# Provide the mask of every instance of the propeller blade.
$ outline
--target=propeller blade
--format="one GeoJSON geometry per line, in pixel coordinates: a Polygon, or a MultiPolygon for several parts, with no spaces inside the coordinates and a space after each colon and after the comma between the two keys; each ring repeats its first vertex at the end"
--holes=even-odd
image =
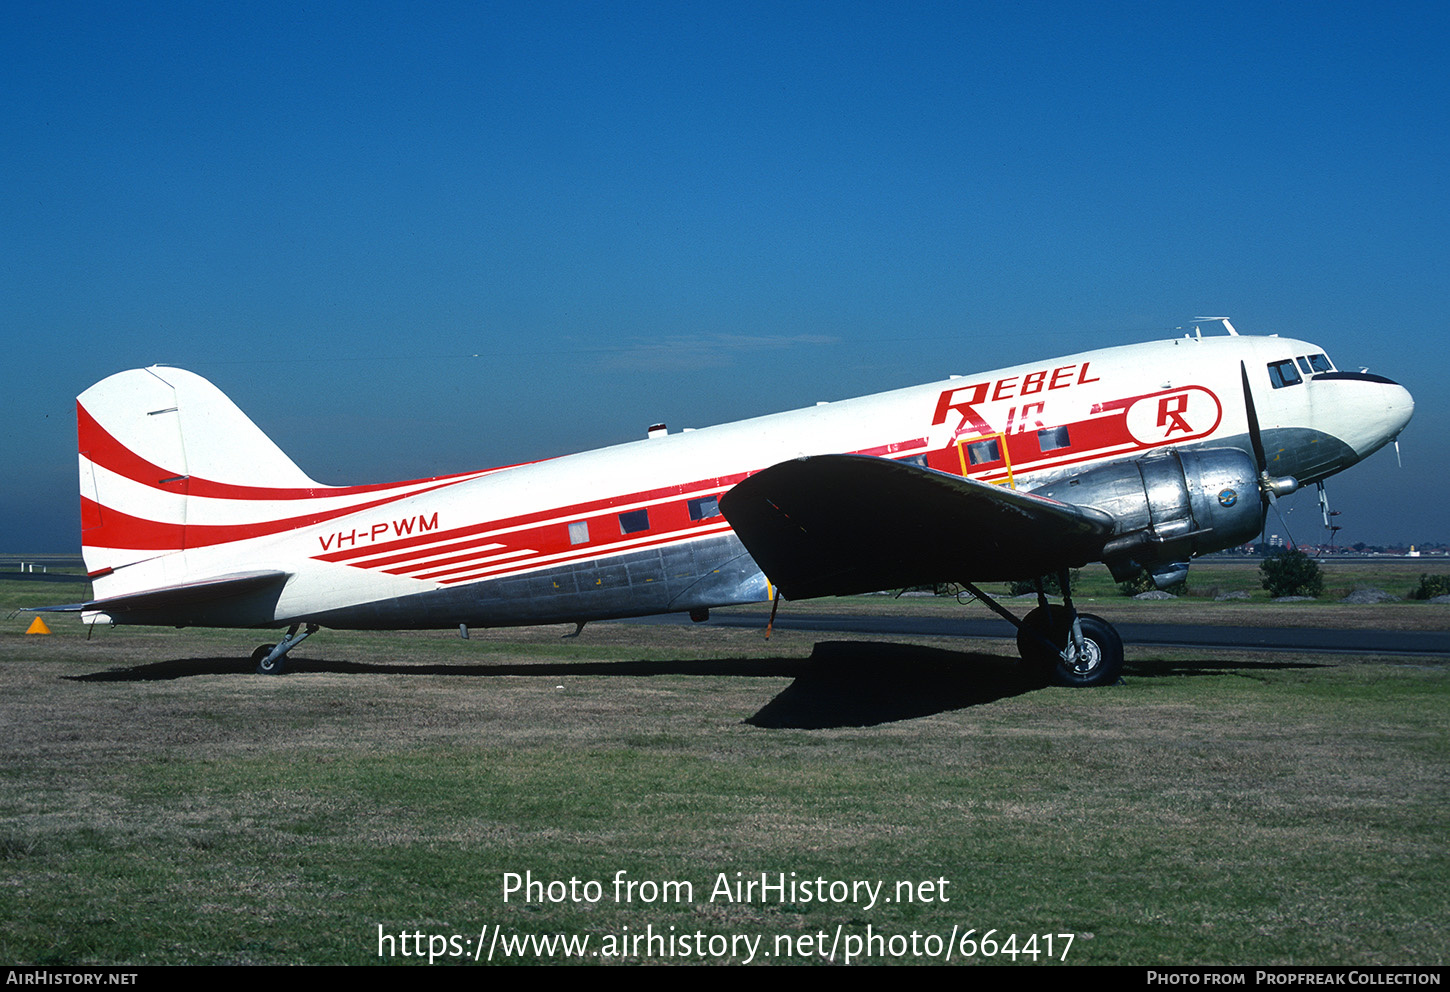
{"type": "Polygon", "coordinates": [[[1295,550],[1299,547],[1294,540],[1288,526],[1286,517],[1280,509],[1276,501],[1271,501],[1270,505],[1279,519],[1285,531],[1287,545],[1290,550],[1295,550]]]}
{"type": "Polygon", "coordinates": [[[1241,377],[1250,438],[1258,470],[1262,474],[1267,471],[1267,460],[1261,437],[1260,428],[1245,363],[1241,362],[1241,377]]]}
{"type": "Polygon", "coordinates": [[[1245,363],[1241,362],[1241,377],[1247,421],[1250,439],[1259,474],[1261,498],[1267,508],[1278,496],[1286,496],[1296,491],[1299,487],[1298,481],[1291,476],[1271,477],[1268,472],[1268,463],[1245,363]]]}

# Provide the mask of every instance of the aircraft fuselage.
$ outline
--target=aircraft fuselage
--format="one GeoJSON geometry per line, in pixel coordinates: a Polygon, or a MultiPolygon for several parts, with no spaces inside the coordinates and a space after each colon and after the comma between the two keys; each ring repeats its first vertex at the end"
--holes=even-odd
{"type": "MultiPolygon", "coordinates": [[[[548,623],[673,612],[768,600],[771,585],[719,511],[719,498],[760,469],[796,458],[837,452],[874,456],[1027,492],[1049,486],[1099,465],[1133,459],[1164,448],[1235,448],[1254,454],[1242,383],[1246,372],[1270,474],[1313,483],[1345,469],[1393,439],[1409,420],[1414,405],[1406,389],[1382,377],[1334,371],[1319,347],[1289,338],[1195,337],[1099,350],[702,429],[680,432],[504,469],[380,486],[329,487],[277,473],[286,484],[249,483],[246,470],[229,477],[162,442],[127,461],[109,415],[90,416],[82,394],[82,489],[91,513],[84,546],[99,600],[213,576],[285,572],[287,580],[206,603],[166,604],[91,616],[126,623],[270,627],[302,621],[343,628],[427,628],[548,623]]],[[[191,386],[180,385],[175,404],[186,418],[191,386]]]]}

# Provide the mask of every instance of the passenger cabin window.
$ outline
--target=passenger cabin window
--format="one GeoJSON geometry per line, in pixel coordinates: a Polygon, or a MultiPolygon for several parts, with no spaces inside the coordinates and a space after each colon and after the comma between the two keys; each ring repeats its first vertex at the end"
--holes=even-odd
{"type": "Polygon", "coordinates": [[[1276,389],[1301,383],[1302,379],[1296,368],[1295,362],[1291,359],[1268,363],[1268,371],[1272,386],[1276,389]]]}
{"type": "Polygon", "coordinates": [[[576,521],[568,523],[568,531],[570,543],[572,545],[587,543],[589,539],[588,521],[576,521]]]}
{"type": "Polygon", "coordinates": [[[991,438],[966,445],[969,463],[973,465],[984,464],[1002,460],[1000,444],[998,438],[991,438]]]}
{"type": "Polygon", "coordinates": [[[644,531],[649,529],[648,511],[644,508],[636,510],[618,514],[621,535],[625,535],[644,531]]]}
{"type": "Polygon", "coordinates": [[[698,521],[717,517],[721,515],[718,503],[718,496],[703,497],[687,501],[689,516],[692,521],[698,521]]]}
{"type": "Polygon", "coordinates": [[[1068,431],[1066,425],[1052,428],[1045,428],[1037,432],[1039,447],[1042,452],[1064,449],[1070,446],[1068,431]]]}

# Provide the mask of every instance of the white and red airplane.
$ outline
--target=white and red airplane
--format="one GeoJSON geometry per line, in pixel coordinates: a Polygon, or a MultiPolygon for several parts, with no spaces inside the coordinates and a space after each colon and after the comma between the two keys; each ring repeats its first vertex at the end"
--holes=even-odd
{"type": "Polygon", "coordinates": [[[1414,412],[1410,392],[1384,376],[1337,370],[1319,346],[1284,338],[1239,336],[1225,319],[1226,334],[1110,348],[703,429],[673,433],[655,427],[644,440],[517,466],[397,483],[334,487],[310,479],[208,380],[174,367],[118,372],[78,396],[82,544],[96,599],[70,607],[94,623],[291,629],[253,656],[261,673],[281,672],[287,652],[317,628],[404,629],[541,624],[684,612],[702,620],[710,607],[863,592],[936,582],[961,582],[1018,627],[1021,655],[1061,684],[1094,685],[1117,681],[1122,642],[1106,621],[1074,610],[1066,570],[1101,560],[1121,579],[1147,569],[1163,584],[1181,577],[1191,557],[1248,541],[1260,533],[1268,499],[1343,470],[1396,438],[1414,412]],[[1015,618],[974,583],[1060,575],[1064,604],[1040,603],[1026,618],[1015,618]]]}

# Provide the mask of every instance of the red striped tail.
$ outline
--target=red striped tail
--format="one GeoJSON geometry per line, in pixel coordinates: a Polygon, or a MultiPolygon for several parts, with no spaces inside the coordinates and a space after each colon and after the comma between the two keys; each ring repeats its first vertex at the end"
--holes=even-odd
{"type": "Polygon", "coordinates": [[[272,511],[255,512],[273,501],[315,497],[332,491],[309,478],[218,389],[202,377],[177,368],[157,367],[120,372],[87,389],[77,401],[83,551],[88,572],[104,574],[126,565],[224,539],[250,536],[272,511]]]}
{"type": "Polygon", "coordinates": [[[78,435],[83,555],[89,573],[97,579],[97,594],[113,596],[212,579],[243,569],[286,567],[273,545],[257,541],[445,487],[486,472],[361,486],[329,487],[310,479],[237,406],[209,381],[193,373],[169,366],[118,372],[78,396],[78,435]],[[154,563],[119,575],[115,571],[144,562],[154,563]],[[214,552],[199,556],[178,553],[203,551],[214,552]]]}

